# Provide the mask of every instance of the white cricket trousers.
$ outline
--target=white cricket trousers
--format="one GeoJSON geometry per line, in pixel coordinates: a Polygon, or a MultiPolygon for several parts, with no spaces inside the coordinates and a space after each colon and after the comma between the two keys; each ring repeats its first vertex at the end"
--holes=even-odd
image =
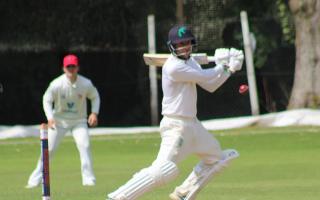
{"type": "MultiPolygon", "coordinates": [[[[48,133],[48,140],[49,156],[50,160],[53,158],[54,154],[60,143],[62,139],[68,131],[71,131],[80,155],[81,167],[82,177],[82,181],[83,185],[91,182],[95,182],[95,177],[93,172],[93,168],[91,155],[90,144],[90,139],[87,124],[85,123],[81,123],[69,128],[56,127],[55,130],[49,128],[48,133]]],[[[28,182],[29,185],[37,185],[41,183],[42,177],[42,162],[40,157],[38,161],[36,167],[30,176],[28,182]]]]}
{"type": "Polygon", "coordinates": [[[222,158],[222,151],[219,143],[213,135],[208,132],[197,118],[190,118],[180,117],[164,116],[160,124],[160,131],[162,139],[159,152],[156,161],[160,161],[167,160],[174,162],[176,164],[185,159],[188,155],[193,154],[197,155],[201,160],[205,164],[211,165],[218,161],[222,158]]]}
{"type": "MultiPolygon", "coordinates": [[[[192,118],[172,117],[164,116],[160,124],[160,131],[162,139],[159,152],[156,159],[151,166],[143,169],[132,177],[127,183],[108,195],[109,199],[119,199],[134,200],[139,198],[140,196],[154,188],[173,180],[178,174],[177,164],[191,154],[195,154],[199,156],[201,160],[201,164],[198,171],[202,171],[202,163],[206,165],[212,165],[219,161],[222,157],[222,153],[220,145],[213,135],[208,132],[196,118],[192,118]]],[[[190,177],[193,179],[198,177],[192,172],[190,177]]],[[[187,183],[189,183],[187,178],[187,183]]]]}

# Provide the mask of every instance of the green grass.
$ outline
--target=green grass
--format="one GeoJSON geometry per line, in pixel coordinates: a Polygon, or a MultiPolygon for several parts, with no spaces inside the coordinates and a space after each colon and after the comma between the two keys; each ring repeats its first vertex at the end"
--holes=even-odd
{"type": "MultiPolygon", "coordinates": [[[[234,161],[231,166],[213,180],[209,184],[198,196],[198,200],[318,200],[320,195],[320,127],[288,127],[286,128],[252,128],[223,131],[216,131],[215,134],[223,148],[235,148],[241,153],[240,158],[234,161]]],[[[152,163],[158,151],[160,140],[159,134],[154,134],[102,136],[91,137],[92,150],[97,183],[96,187],[82,187],[81,182],[79,157],[72,137],[65,137],[50,166],[52,200],[94,200],[105,199],[107,192],[111,192],[124,183],[136,172],[152,163]]],[[[37,138],[0,140],[0,199],[13,200],[30,200],[41,199],[41,187],[34,189],[25,189],[24,187],[39,155],[40,143],[37,138]]],[[[154,190],[144,195],[142,200],[161,200],[168,199],[168,195],[176,185],[180,184],[197,162],[196,157],[192,156],[178,165],[181,171],[179,177],[168,185],[154,190]]]]}

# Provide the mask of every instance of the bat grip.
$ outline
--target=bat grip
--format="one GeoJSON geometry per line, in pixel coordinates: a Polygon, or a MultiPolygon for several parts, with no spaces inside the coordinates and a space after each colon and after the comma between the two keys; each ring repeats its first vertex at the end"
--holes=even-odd
{"type": "Polygon", "coordinates": [[[209,56],[207,57],[209,64],[211,62],[215,62],[215,57],[213,56],[209,56]]]}

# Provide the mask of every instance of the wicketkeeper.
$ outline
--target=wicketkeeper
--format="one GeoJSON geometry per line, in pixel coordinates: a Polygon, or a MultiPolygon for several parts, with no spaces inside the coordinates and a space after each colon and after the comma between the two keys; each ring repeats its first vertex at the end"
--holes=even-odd
{"type": "MultiPolygon", "coordinates": [[[[96,179],[94,174],[90,146],[90,141],[87,122],[91,126],[96,126],[98,122],[98,116],[100,104],[100,98],[97,90],[90,80],[85,77],[78,74],[79,69],[79,65],[77,56],[71,54],[64,57],[63,62],[63,68],[64,74],[53,80],[50,84],[43,97],[43,108],[48,121],[48,138],[50,161],[53,156],[55,151],[66,133],[70,131],[73,136],[80,155],[82,178],[82,184],[85,186],[94,186],[96,179]],[[91,102],[91,113],[87,120],[87,97],[91,102]]],[[[41,168],[41,159],[39,159],[36,167],[30,176],[26,188],[32,188],[38,186],[41,182],[42,177],[41,168]]]]}
{"type": "Polygon", "coordinates": [[[127,183],[108,195],[109,200],[134,200],[154,188],[165,184],[174,179],[178,174],[178,169],[177,164],[191,154],[197,155],[200,160],[191,173],[181,185],[177,187],[169,197],[173,200],[188,200],[195,199],[197,194],[210,180],[214,175],[228,165],[231,160],[239,156],[238,152],[232,149],[222,150],[219,143],[215,137],[206,130],[196,117],[197,111],[197,93],[196,84],[209,92],[213,92],[221,86],[231,75],[242,68],[243,60],[244,59],[243,52],[239,50],[222,48],[215,51],[216,67],[208,69],[202,69],[191,55],[193,46],[197,44],[194,36],[188,27],[179,25],[181,26],[174,26],[169,32],[168,46],[172,55],[166,61],[162,69],[162,87],[163,91],[162,110],[163,119],[161,120],[160,129],[162,141],[158,155],[155,161],[148,167],[135,174],[127,183]]]}

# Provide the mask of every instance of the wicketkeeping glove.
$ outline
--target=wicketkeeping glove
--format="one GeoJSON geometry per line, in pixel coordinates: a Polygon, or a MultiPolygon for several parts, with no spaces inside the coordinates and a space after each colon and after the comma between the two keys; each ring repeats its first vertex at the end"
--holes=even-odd
{"type": "Polygon", "coordinates": [[[241,70],[243,64],[244,56],[243,52],[242,50],[238,50],[234,48],[231,48],[229,53],[229,57],[230,56],[228,65],[229,67],[229,71],[231,71],[233,73],[237,71],[241,70]]]}
{"type": "Polygon", "coordinates": [[[215,52],[214,56],[216,65],[228,65],[229,61],[229,49],[227,48],[219,48],[215,50],[215,52]]]}

